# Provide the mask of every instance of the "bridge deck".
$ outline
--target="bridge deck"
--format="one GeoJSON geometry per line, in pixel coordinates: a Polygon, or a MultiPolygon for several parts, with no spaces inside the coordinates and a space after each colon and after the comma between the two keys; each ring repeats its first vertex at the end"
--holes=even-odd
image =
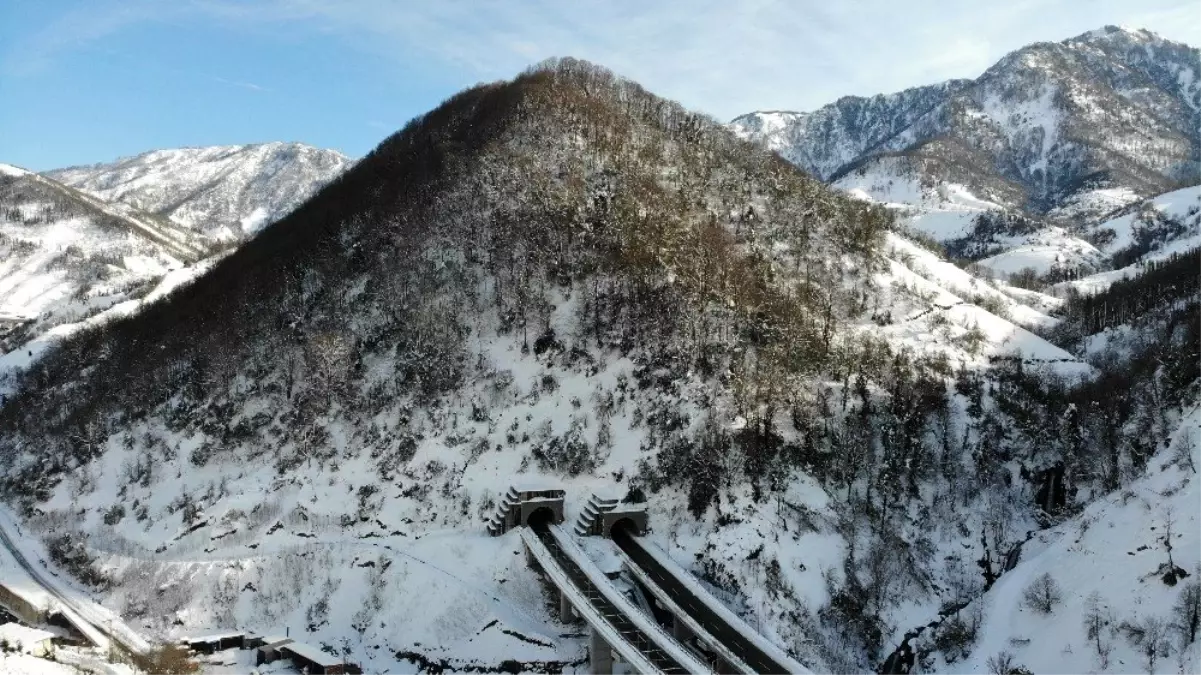
{"type": "MultiPolygon", "coordinates": [[[[701,664],[684,653],[684,648],[664,633],[652,636],[630,616],[638,610],[630,606],[619,607],[610,595],[603,592],[572,554],[564,550],[550,523],[532,523],[529,528],[568,581],[607,625],[609,631],[619,636],[651,665],[656,672],[684,674],[701,670],[701,664]],[[668,649],[661,645],[665,640],[673,643],[668,649]]],[[[621,653],[623,645],[610,645],[621,653]]]]}
{"type": "Polygon", "coordinates": [[[633,563],[679,607],[688,612],[689,617],[702,627],[705,633],[717,640],[731,653],[757,673],[809,673],[807,669],[797,663],[777,648],[764,644],[765,640],[728,610],[717,606],[718,602],[706,593],[698,592],[696,585],[683,582],[675,576],[684,570],[671,569],[660,561],[639,539],[622,528],[613,532],[613,540],[633,563]]]}

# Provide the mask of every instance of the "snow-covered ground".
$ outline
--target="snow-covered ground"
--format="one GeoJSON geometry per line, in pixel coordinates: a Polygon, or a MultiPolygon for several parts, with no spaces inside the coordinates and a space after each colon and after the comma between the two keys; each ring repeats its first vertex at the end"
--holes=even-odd
{"type": "Polygon", "coordinates": [[[60,663],[42,658],[14,652],[0,652],[0,675],[79,675],[82,671],[65,663],[60,663]]]}
{"type": "Polygon", "coordinates": [[[1004,252],[979,260],[977,264],[1004,275],[1011,275],[1032,268],[1040,277],[1056,269],[1074,269],[1082,266],[1096,269],[1104,262],[1104,255],[1093,245],[1061,228],[1052,226],[1027,235],[999,238],[998,243],[1005,248],[1004,252]]]}
{"type": "MultiPolygon", "coordinates": [[[[1082,514],[1054,528],[1039,533],[1023,547],[1018,567],[1004,574],[977,604],[983,611],[982,639],[966,662],[940,666],[942,672],[989,673],[988,658],[1005,651],[1034,672],[1077,673],[1112,673],[1151,672],[1145,651],[1133,645],[1120,624],[1142,624],[1155,617],[1170,625],[1178,621],[1173,611],[1187,582],[1196,581],[1201,568],[1201,481],[1195,467],[1201,467],[1201,410],[1195,407],[1180,424],[1170,446],[1157,453],[1146,475],[1128,487],[1094,501],[1082,514]],[[1023,604],[1023,592],[1042,574],[1051,574],[1063,597],[1050,614],[1042,614],[1023,604]],[[1100,630],[1101,651],[1095,638],[1089,637],[1084,620],[1091,601],[1108,613],[1106,625],[1100,630]],[[1166,544],[1170,521],[1172,561],[1190,576],[1172,586],[1163,582],[1168,556],[1166,544]],[[1109,651],[1106,664],[1100,652],[1109,651]]],[[[1176,628],[1170,627],[1163,637],[1168,646],[1154,672],[1195,673],[1201,669],[1201,639],[1185,647],[1176,628]]]]}
{"type": "Polygon", "coordinates": [[[1054,220],[1065,220],[1071,222],[1089,222],[1120,209],[1139,200],[1139,195],[1128,187],[1116,187],[1114,188],[1101,188],[1077,193],[1073,195],[1062,205],[1051,211],[1048,215],[1054,220]]]}
{"type": "Polygon", "coordinates": [[[0,162],[0,175],[19,177],[29,174],[31,172],[16,166],[0,162]]]}
{"type": "Polygon", "coordinates": [[[121,295],[109,299],[116,302],[108,306],[98,305],[72,308],[70,302],[63,302],[55,308],[58,312],[56,318],[65,322],[47,324],[51,326],[28,341],[14,345],[8,352],[0,351],[0,394],[10,394],[15,386],[14,375],[27,368],[55,344],[80,330],[134,314],[142,308],[197,278],[213,266],[221,256],[216,256],[188,266],[178,267],[160,275],[153,275],[148,278],[155,283],[150,291],[138,297],[123,300],[121,295]],[[77,316],[84,317],[80,320],[68,321],[77,316]]]}
{"type": "Polygon", "coordinates": [[[914,172],[900,170],[901,161],[896,160],[889,162],[879,161],[872,164],[870,170],[851,171],[832,185],[859,199],[880,204],[895,211],[899,220],[910,228],[925,233],[939,241],[945,241],[969,235],[975,220],[981,213],[1005,210],[1002,205],[974,194],[965,186],[953,183],[925,184],[914,172]]]}
{"type": "Polygon", "coordinates": [[[894,211],[901,227],[925,234],[940,242],[979,240],[976,245],[999,251],[976,262],[1002,278],[1032,268],[1040,277],[1055,269],[1098,268],[1104,255],[1085,240],[1058,226],[1047,226],[1029,233],[979,235],[977,229],[980,216],[998,216],[1016,212],[1006,205],[975,194],[966,186],[953,183],[928,184],[897,159],[875,161],[866,167],[849,173],[835,182],[834,186],[861,200],[880,204],[894,211]]]}
{"type": "Polygon", "coordinates": [[[1058,283],[1051,288],[1051,292],[1062,296],[1070,290],[1085,294],[1103,291],[1116,281],[1139,276],[1146,264],[1167,259],[1172,255],[1184,253],[1201,245],[1201,186],[1193,186],[1160,195],[1130,207],[1127,212],[1103,221],[1090,229],[1095,232],[1112,231],[1115,239],[1105,247],[1108,252],[1118,251],[1134,243],[1142,230],[1157,226],[1155,221],[1162,218],[1178,223],[1180,231],[1171,236],[1157,238],[1150,250],[1138,257],[1136,261],[1119,269],[1104,271],[1078,279],[1058,283]]]}
{"type": "Polygon", "coordinates": [[[1177,221],[1185,225],[1187,233],[1183,236],[1194,238],[1201,234],[1198,230],[1198,224],[1201,220],[1201,185],[1184,188],[1153,197],[1138,203],[1127,206],[1120,215],[1104,220],[1090,228],[1094,232],[1109,230],[1113,232],[1113,241],[1106,246],[1107,251],[1118,251],[1134,243],[1140,231],[1155,225],[1151,212],[1165,218],[1177,221]]]}
{"type": "Polygon", "coordinates": [[[1053,327],[1058,320],[1033,307],[1032,297],[1041,300],[1046,297],[1029,291],[1020,294],[998,283],[984,281],[895,234],[890,234],[888,240],[893,261],[891,271],[882,278],[882,306],[889,307],[889,323],[879,329],[895,344],[908,346],[921,353],[943,353],[954,363],[985,369],[992,358],[1021,358],[1031,366],[1042,365],[1062,374],[1077,377],[1090,375],[1094,370],[1076,357],[1033,333],[1028,329],[1053,327]]]}

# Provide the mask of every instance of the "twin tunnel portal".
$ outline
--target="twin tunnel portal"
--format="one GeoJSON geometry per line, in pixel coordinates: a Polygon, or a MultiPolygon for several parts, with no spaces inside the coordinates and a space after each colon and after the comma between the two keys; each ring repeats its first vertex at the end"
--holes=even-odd
{"type": "Polygon", "coordinates": [[[809,673],[807,669],[763,637],[716,599],[654,544],[644,539],[648,519],[644,509],[594,494],[586,504],[573,528],[575,536],[600,536],[612,539],[625,576],[603,572],[560,525],[564,522],[565,490],[511,487],[487,527],[495,537],[519,528],[529,564],[540,568],[558,592],[561,620],[583,620],[589,625],[591,670],[595,673],[627,672],[644,673],[809,673]]]}

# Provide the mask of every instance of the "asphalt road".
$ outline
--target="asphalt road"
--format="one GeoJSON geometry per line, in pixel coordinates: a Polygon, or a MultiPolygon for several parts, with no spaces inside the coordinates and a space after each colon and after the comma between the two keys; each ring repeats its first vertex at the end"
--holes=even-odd
{"type": "Polygon", "coordinates": [[[132,653],[140,653],[141,650],[130,644],[102,626],[98,625],[86,618],[86,612],[80,610],[72,600],[59,592],[52,583],[47,581],[42,572],[29,562],[13,542],[4,528],[0,525],[0,542],[13,558],[42,589],[54,597],[66,608],[71,611],[95,631],[132,653]]]}
{"type": "Polygon", "coordinates": [[[787,669],[735,629],[697,597],[688,587],[681,583],[651,556],[642,547],[632,535],[622,527],[612,531],[613,540],[678,606],[682,608],[711,635],[758,673],[765,674],[788,673],[787,669]]]}

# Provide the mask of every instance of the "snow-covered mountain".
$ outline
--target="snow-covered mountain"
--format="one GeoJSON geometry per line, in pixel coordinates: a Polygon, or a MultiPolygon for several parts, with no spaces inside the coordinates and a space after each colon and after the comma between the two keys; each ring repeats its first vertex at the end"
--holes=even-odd
{"type": "Polygon", "coordinates": [[[951,80],[943,83],[909,89],[895,94],[866,97],[848,96],[812,112],[764,111],[749,113],[731,120],[730,126],[741,137],[762,143],[788,160],[827,181],[835,172],[902,132],[924,115],[946,101],[951,94],[971,83],[967,80],[951,80]]]}
{"type": "Polygon", "coordinates": [[[167,277],[169,287],[206,253],[206,244],[187,230],[163,218],[121,205],[109,204],[50,179],[9,165],[0,164],[0,393],[10,389],[9,375],[17,368],[23,368],[53,341],[101,317],[129,313],[142,299],[155,297],[156,286],[167,277]]]}
{"type": "Polygon", "coordinates": [[[157,150],[107,163],[48,171],[47,176],[110,202],[127,204],[142,211],[158,214],[190,229],[214,246],[224,246],[241,241],[291,211],[352,164],[352,160],[338,152],[297,143],[272,142],[262,144],[157,150]]]}
{"type": "MultiPolygon", "coordinates": [[[[1035,526],[1033,491],[1048,463],[1036,431],[1015,430],[1002,458],[971,459],[998,423],[991,402],[1025,400],[984,383],[996,363],[1056,382],[1092,377],[1093,367],[1034,333],[1058,323],[1047,313],[1064,301],[979,279],[892,231],[887,211],[841,195],[727,131],[597,67],[568,60],[461,93],[395,136],[276,226],[251,239],[194,284],[127,320],[72,337],[29,376],[0,417],[7,480],[22,478],[32,528],[66,533],[87,555],[70,559],[109,581],[96,597],[156,635],[249,625],[270,632],[288,626],[318,643],[347,646],[354,659],[379,670],[407,658],[489,670],[514,658],[539,671],[579,660],[587,647],[547,604],[513,537],[486,539],[482,525],[509,482],[562,484],[573,516],[592,490],[631,492],[648,500],[658,544],[723,592],[735,609],[815,671],[872,669],[904,632],[933,615],[952,595],[980,590],[976,560],[996,561],[1012,542],[977,535],[1001,503],[1013,532],[1035,526]]],[[[589,547],[603,558],[607,541],[589,547]]]]}
{"type": "MultiPolygon", "coordinates": [[[[1013,205],[1044,212],[1100,189],[1128,188],[1144,198],[1176,187],[1181,180],[1195,180],[1201,165],[1201,55],[1196,48],[1163,39],[1147,31],[1108,27],[1055,43],[1037,43],[1012,52],[973,81],[958,80],[868,99],[849,97],[810,113],[751,113],[735,119],[730,125],[739,134],[762,142],[826,181],[873,164],[873,156],[912,152],[932,140],[947,138],[977,154],[966,171],[990,173],[1021,187],[1023,192],[1013,205]]],[[[950,152],[925,152],[951,161],[950,152]]]]}
{"type": "Polygon", "coordinates": [[[1201,180],[1201,51],[1143,31],[1108,27],[1055,43],[1035,43],[1011,53],[974,80],[958,80],[868,99],[849,97],[810,113],[749,113],[730,122],[736,133],[778,151],[782,156],[840,188],[895,209],[913,229],[949,244],[954,255],[964,255],[1000,275],[1032,271],[1050,281],[1103,271],[1114,248],[1090,235],[1101,223],[1132,204],[1201,180]],[[1023,221],[1023,232],[1007,231],[1007,242],[995,237],[997,220],[1023,221]]]}
{"type": "MultiPolygon", "coordinates": [[[[918,627],[921,663],[946,672],[987,668],[988,651],[1025,638],[998,589],[1027,583],[1072,546],[1059,534],[1125,488],[1162,487],[1185,472],[1160,468],[1164,447],[1178,448],[1183,407],[1197,398],[1196,282],[1177,257],[1138,280],[1119,281],[1095,298],[1057,297],[983,278],[948,261],[938,246],[912,239],[891,210],[861,198],[902,205],[925,199],[991,215],[1017,182],[1002,178],[984,199],[976,185],[863,182],[855,196],[832,189],[757,146],[594,65],[566,58],[456,95],[398,133],[284,219],[249,240],[193,283],[128,318],[74,334],[23,376],[0,416],[0,486],[31,532],[47,533],[42,559],[87,584],[96,600],[154,638],[232,628],[279,632],[343,653],[372,671],[430,670],[567,672],[583,668],[588,638],[550,603],[515,534],[487,538],[483,526],[510,483],[551,483],[567,489],[567,517],[577,516],[593,489],[647,503],[654,541],[774,643],[816,672],[874,672],[918,627]]],[[[977,257],[1041,231],[1016,217],[987,220],[977,257]]],[[[1042,640],[1017,656],[1037,672],[1062,667],[1042,640]]],[[[1131,610],[1136,582],[1126,574],[1108,599],[1131,610]]],[[[612,559],[611,541],[594,539],[584,545],[597,560],[612,559]]],[[[1201,556],[1182,538],[1177,563],[1190,571],[1201,556]]],[[[1156,611],[1183,592],[1183,584],[1154,594],[1156,611]]],[[[1197,664],[1197,643],[1181,645],[1185,665],[1197,664]]],[[[1075,622],[1076,602],[1053,616],[1075,622]]]]}

